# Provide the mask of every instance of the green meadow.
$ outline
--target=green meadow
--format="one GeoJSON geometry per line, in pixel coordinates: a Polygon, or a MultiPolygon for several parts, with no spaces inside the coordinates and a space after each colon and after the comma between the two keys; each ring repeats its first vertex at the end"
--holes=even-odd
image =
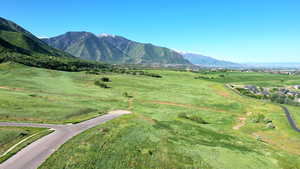
{"type": "MultiPolygon", "coordinates": [[[[0,64],[0,121],[36,122],[49,123],[74,123],[101,115],[111,110],[121,109],[133,111],[133,113],[110,121],[89,130],[73,138],[66,143],[39,168],[44,169],[68,169],[83,168],[87,169],[128,168],[155,168],[159,169],[176,168],[199,168],[208,169],[212,168],[237,169],[243,168],[256,169],[295,169],[300,168],[300,134],[291,129],[281,108],[277,105],[270,102],[258,100],[239,95],[224,86],[228,83],[243,84],[252,84],[264,86],[274,86],[300,84],[300,76],[277,75],[264,73],[218,72],[208,74],[166,70],[146,70],[147,72],[161,75],[162,79],[145,76],[110,73],[94,75],[83,72],[65,72],[28,67],[10,63],[0,64]],[[261,115],[273,121],[274,129],[267,128],[264,122],[252,122],[257,115],[261,115]],[[101,88],[94,83],[102,77],[107,77],[112,81],[105,83],[111,88],[101,88]],[[216,78],[207,80],[194,78],[200,76],[213,76],[216,78]]],[[[299,107],[288,106],[299,127],[300,125],[299,107]]]]}

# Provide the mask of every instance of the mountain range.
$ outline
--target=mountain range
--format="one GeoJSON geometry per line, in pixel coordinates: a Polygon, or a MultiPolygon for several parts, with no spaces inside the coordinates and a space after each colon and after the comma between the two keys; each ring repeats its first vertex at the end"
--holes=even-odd
{"type": "Polygon", "coordinates": [[[212,67],[229,68],[240,68],[246,66],[238,63],[235,63],[227,61],[219,60],[212,57],[206,56],[199,54],[188,52],[180,52],[184,57],[186,59],[192,63],[193,64],[204,67],[212,67]]]}
{"type": "Polygon", "coordinates": [[[51,38],[41,39],[49,45],[55,48],[69,53],[73,55],[82,59],[98,61],[102,61],[107,63],[120,64],[190,64],[181,54],[176,52],[173,50],[163,47],[156,46],[152,44],[146,43],[141,43],[130,40],[120,36],[110,35],[106,34],[96,35],[92,33],[86,32],[66,32],[68,33],[51,38]]]}
{"type": "Polygon", "coordinates": [[[170,49],[164,47],[160,47],[149,43],[141,43],[130,40],[120,36],[104,34],[97,35],[87,32],[68,32],[62,35],[51,38],[40,39],[35,36],[20,26],[13,22],[0,17],[0,63],[4,60],[11,60],[19,63],[41,67],[48,67],[62,69],[67,66],[66,62],[82,62],[85,60],[100,61],[115,64],[145,64],[149,65],[156,64],[189,65],[193,64],[205,67],[239,67],[242,65],[234,63],[215,59],[214,58],[192,53],[180,52],[170,49]],[[80,61],[77,58],[83,59],[80,61]]]}

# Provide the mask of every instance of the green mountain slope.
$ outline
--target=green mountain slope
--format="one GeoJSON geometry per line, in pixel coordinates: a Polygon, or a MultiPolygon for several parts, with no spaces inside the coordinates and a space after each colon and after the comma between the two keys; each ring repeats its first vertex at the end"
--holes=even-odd
{"type": "Polygon", "coordinates": [[[32,54],[43,54],[57,56],[68,57],[72,57],[71,55],[48,46],[48,45],[21,27],[14,23],[3,18],[0,18],[0,37],[2,42],[5,41],[17,47],[22,48],[28,51],[32,54]]]}
{"type": "Polygon", "coordinates": [[[116,36],[103,34],[98,36],[88,32],[68,32],[64,34],[56,37],[45,39],[41,39],[46,43],[55,48],[62,50],[82,59],[92,60],[99,61],[103,61],[108,63],[127,64],[190,64],[190,62],[184,59],[182,55],[174,51],[167,48],[161,47],[156,46],[151,44],[145,44],[132,41],[120,36],[116,36]]]}
{"type": "Polygon", "coordinates": [[[23,28],[13,22],[0,17],[0,62],[10,61],[32,66],[54,69],[63,70],[75,71],[90,68],[98,68],[109,67],[101,63],[94,63],[80,60],[76,58],[70,54],[56,49],[51,47],[41,40],[23,28]]]}

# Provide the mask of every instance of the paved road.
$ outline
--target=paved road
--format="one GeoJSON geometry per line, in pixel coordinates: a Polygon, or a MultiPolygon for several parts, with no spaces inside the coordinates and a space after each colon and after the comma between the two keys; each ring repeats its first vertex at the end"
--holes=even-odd
{"type": "Polygon", "coordinates": [[[120,110],[116,110],[109,113],[105,115],[80,123],[72,125],[62,125],[42,124],[20,123],[12,123],[0,122],[0,126],[17,126],[38,127],[42,127],[51,128],[55,130],[54,132],[32,143],[23,149],[0,165],[0,169],[36,169],[54,152],[63,144],[68,140],[74,136],[84,131],[97,125],[120,116],[124,114],[129,114],[129,111],[120,110]]]}
{"type": "Polygon", "coordinates": [[[297,127],[295,122],[292,118],[289,111],[286,107],[282,106],[281,106],[284,111],[286,116],[289,123],[293,130],[294,129],[296,131],[300,133],[300,129],[298,128],[297,127]]]}

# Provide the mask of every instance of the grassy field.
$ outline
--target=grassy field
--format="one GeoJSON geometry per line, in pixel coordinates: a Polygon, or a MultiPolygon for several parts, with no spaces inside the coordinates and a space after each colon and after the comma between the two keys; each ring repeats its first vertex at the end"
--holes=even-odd
{"type": "Polygon", "coordinates": [[[203,74],[198,74],[207,77],[213,77],[214,79],[209,80],[212,81],[222,83],[246,84],[250,84],[259,86],[264,87],[280,87],[288,85],[300,84],[300,80],[299,75],[295,75],[275,74],[267,73],[247,72],[210,72],[203,74]]]}
{"type": "Polygon", "coordinates": [[[0,67],[0,121],[20,121],[31,122],[54,123],[65,123],[76,122],[91,118],[102,114],[105,112],[119,108],[127,108],[127,101],[121,94],[107,93],[103,94],[101,88],[93,84],[96,77],[87,75],[84,73],[72,73],[26,67],[14,64],[1,64],[0,67]]]}
{"type": "Polygon", "coordinates": [[[29,144],[42,137],[52,132],[47,129],[43,128],[22,127],[0,127],[0,163],[1,163],[10,157],[23,148],[29,144]],[[15,145],[17,146],[9,151],[9,149],[15,145]]]}
{"type": "MultiPolygon", "coordinates": [[[[162,70],[147,70],[150,72],[162,75],[164,78],[115,74],[95,75],[86,74],[82,72],[77,73],[63,72],[33,68],[3,63],[0,67],[0,105],[0,121],[25,121],[59,123],[74,122],[92,117],[110,110],[119,109],[131,110],[133,114],[121,117],[89,130],[75,137],[65,144],[44,163],[40,168],[44,169],[79,168],[91,169],[100,168],[194,168],[220,168],[231,169],[250,168],[257,169],[278,168],[289,169],[300,168],[300,134],[291,129],[282,110],[278,105],[238,95],[223,85],[227,83],[259,84],[266,86],[271,85],[300,84],[300,77],[255,73],[242,73],[232,72],[225,75],[226,80],[219,78],[209,80],[193,79],[201,74],[197,73],[162,70]],[[266,118],[271,119],[276,129],[267,129],[265,123],[261,122],[254,123],[250,120],[257,114],[263,114],[266,118]],[[97,86],[93,83],[104,76],[109,78],[113,81],[106,84],[112,88],[104,89],[97,86]],[[132,97],[125,97],[125,93],[132,97]]],[[[298,107],[289,107],[298,124],[299,118],[298,107]]],[[[220,73],[213,73],[209,76],[219,77],[220,73]]]]}

